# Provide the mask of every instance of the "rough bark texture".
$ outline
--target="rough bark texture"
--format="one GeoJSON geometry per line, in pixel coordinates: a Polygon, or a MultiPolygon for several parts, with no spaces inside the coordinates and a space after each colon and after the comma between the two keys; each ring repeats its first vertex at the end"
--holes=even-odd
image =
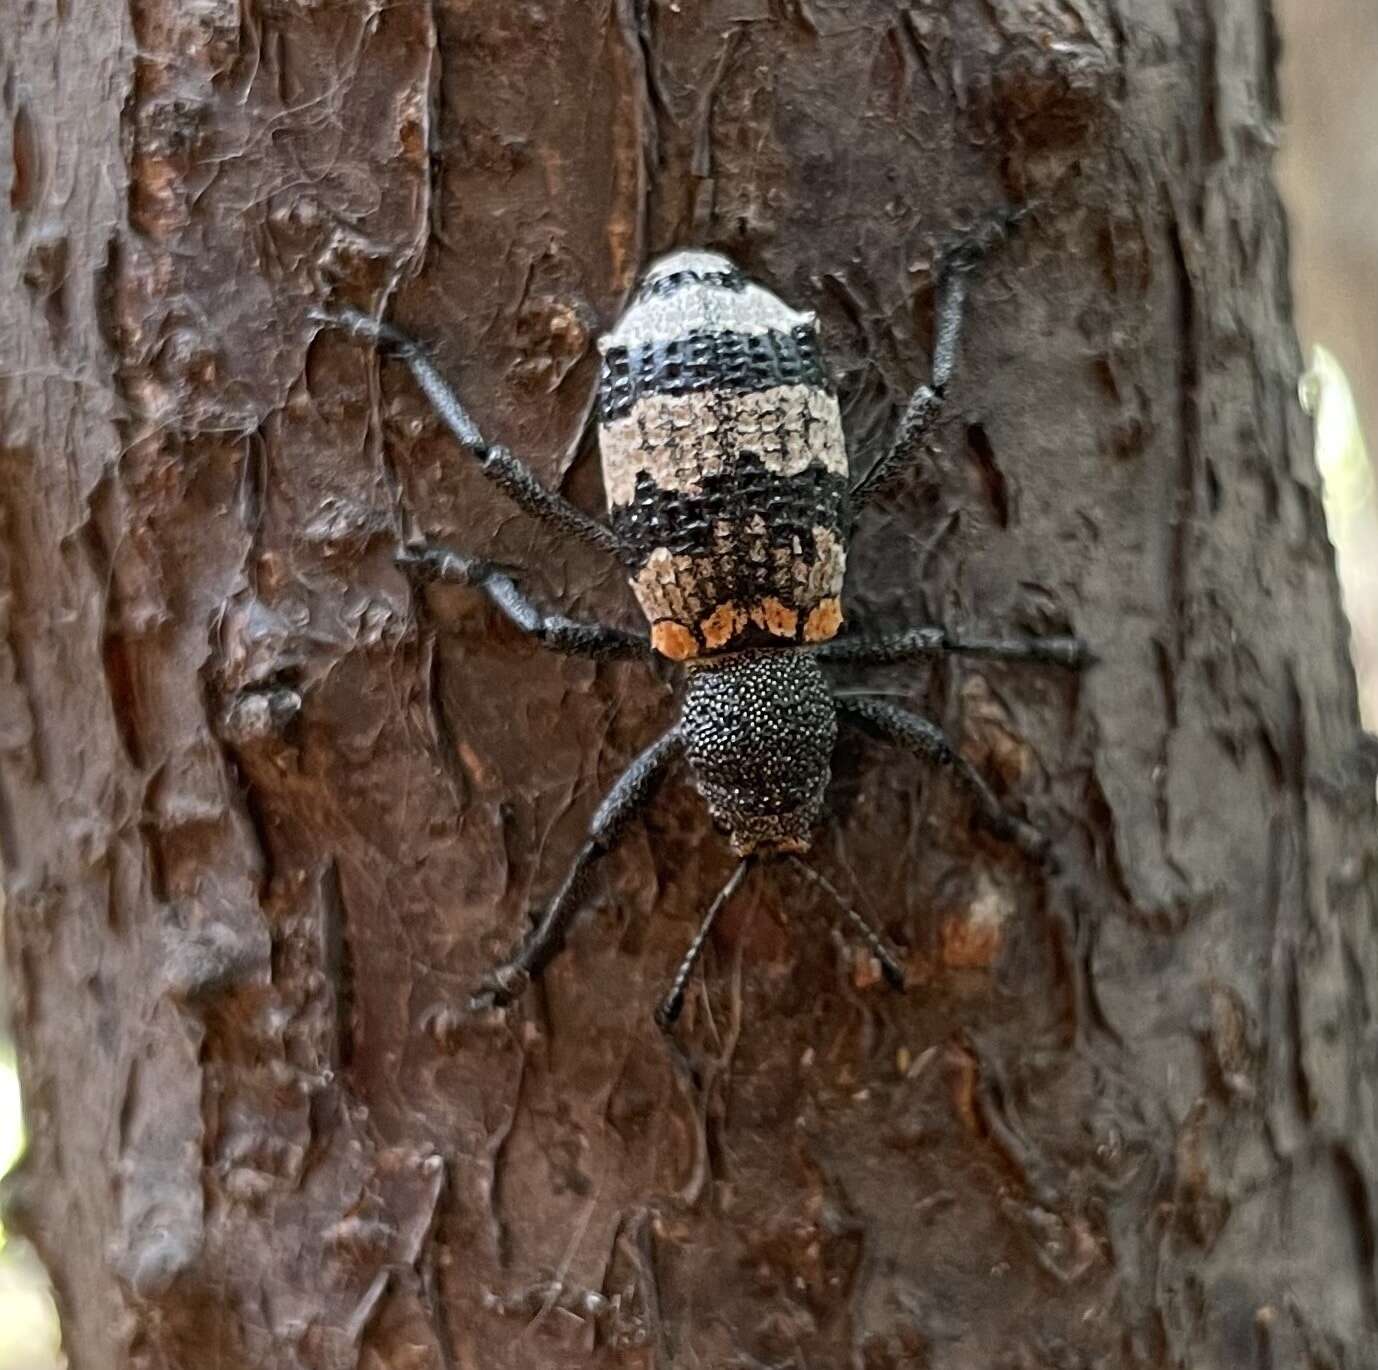
{"type": "Polygon", "coordinates": [[[7,938],[34,1146],[13,1205],[52,1265],[74,1366],[418,1367],[715,1366],[936,1370],[1371,1366],[1378,1351],[1375,817],[1318,493],[1297,402],[1283,223],[1268,176],[1277,119],[1272,28],[1265,0],[1006,0],[898,5],[872,0],[397,0],[397,4],[12,0],[2,43],[8,209],[0,293],[3,556],[0,818],[9,902],[7,938]],[[389,557],[410,525],[520,566],[543,601],[632,625],[636,615],[616,567],[548,539],[499,500],[438,428],[403,372],[306,321],[327,296],[376,307],[430,339],[484,424],[593,508],[600,491],[586,430],[597,333],[650,253],[689,242],[725,249],[794,304],[817,306],[861,453],[925,368],[933,247],[993,205],[1042,205],[976,285],[952,423],[924,475],[862,521],[847,599],[854,624],[1073,625],[1102,659],[1079,683],[1046,671],[970,665],[871,676],[941,718],[1008,797],[1055,836],[1063,868],[1053,880],[969,832],[960,799],[878,747],[848,744],[818,861],[911,952],[912,992],[887,997],[796,878],[759,874],[719,929],[674,1062],[649,1012],[729,860],[690,793],[676,789],[625,845],[566,955],[505,1025],[457,1025],[446,1015],[559,880],[604,785],[673,713],[671,674],[543,655],[465,591],[414,596],[389,557]]]}

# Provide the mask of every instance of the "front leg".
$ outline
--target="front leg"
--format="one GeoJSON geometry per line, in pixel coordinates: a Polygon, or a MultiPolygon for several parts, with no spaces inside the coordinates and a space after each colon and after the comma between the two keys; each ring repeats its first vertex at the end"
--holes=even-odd
{"type": "Polygon", "coordinates": [[[601,624],[585,624],[557,615],[546,615],[530,601],[512,579],[489,562],[461,554],[436,542],[419,542],[406,545],[394,558],[400,566],[425,580],[480,588],[511,622],[555,652],[598,659],[650,658],[653,654],[649,639],[601,624]]]}
{"type": "Polygon", "coordinates": [[[618,843],[629,823],[647,807],[672,763],[682,755],[683,743],[678,724],[639,755],[621,775],[591,820],[589,834],[556,896],[515,953],[487,975],[468,1004],[472,1012],[506,1005],[522,994],[532,978],[538,976],[562,948],[569,923],[585,901],[594,866],[618,843]]]}
{"type": "Polygon", "coordinates": [[[1030,210],[1026,208],[995,216],[942,255],[937,265],[933,352],[929,380],[914,390],[888,449],[850,488],[851,510],[857,511],[917,459],[924,441],[942,412],[955,366],[970,272],[996,242],[1002,239],[1030,210]]]}
{"type": "Polygon", "coordinates": [[[1047,858],[1049,845],[1046,838],[1034,828],[1006,811],[977,770],[961,756],[943,731],[928,720],[880,700],[834,695],[839,718],[883,740],[902,747],[919,757],[946,770],[973,800],[978,818],[995,836],[1016,846],[1031,859],[1042,862],[1047,858]]]}
{"type": "Polygon", "coordinates": [[[356,337],[371,341],[406,363],[420,387],[457,440],[472,452],[485,476],[524,511],[562,531],[616,555],[621,545],[612,530],[543,485],[531,470],[505,447],[487,442],[479,428],[439,372],[422,345],[391,326],[358,311],[345,308],[334,314],[315,310],[310,316],[317,322],[344,329],[356,337]]]}
{"type": "Polygon", "coordinates": [[[876,665],[935,658],[945,655],[965,655],[983,659],[1051,664],[1076,669],[1093,662],[1091,651],[1081,639],[1071,636],[993,638],[955,634],[940,625],[928,625],[889,635],[872,636],[860,635],[834,639],[810,649],[817,659],[831,663],[876,665]]]}

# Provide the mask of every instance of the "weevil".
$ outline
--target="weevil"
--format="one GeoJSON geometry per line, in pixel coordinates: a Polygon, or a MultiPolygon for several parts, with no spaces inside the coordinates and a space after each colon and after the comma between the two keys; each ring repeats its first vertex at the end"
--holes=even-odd
{"type": "Polygon", "coordinates": [[[666,1030],[677,1021],[692,972],[717,916],[758,859],[782,856],[833,899],[895,988],[904,987],[898,952],[819,873],[801,860],[822,817],[839,724],[859,728],[942,768],[968,793],[977,820],[1035,860],[1045,860],[1048,843],[1034,827],[1004,809],[984,779],[932,721],[882,700],[834,692],[824,672],[829,665],[894,663],[952,654],[1079,667],[1089,656],[1077,637],[981,637],[930,624],[887,636],[840,635],[848,537],[856,514],[916,458],[940,414],[952,377],[970,272],[1016,216],[1005,216],[943,255],[936,270],[934,344],[929,378],[913,392],[886,450],[859,476],[852,474],[837,395],[821,353],[816,315],[795,310],[716,251],[678,250],[651,264],[614,329],[599,340],[598,433],[609,518],[597,520],[546,487],[505,446],[487,441],[419,342],[353,309],[314,317],[375,343],[404,362],[451,432],[501,491],[534,517],[621,559],[650,629],[647,636],[545,613],[502,568],[435,541],[410,542],[397,560],[421,579],[474,587],[520,628],[554,651],[599,659],[660,656],[684,665],[685,679],[680,719],[633,760],[593,814],[586,839],[558,891],[507,960],[490,971],[469,1003],[474,1011],[512,1003],[560,950],[598,864],[647,806],[667,773],[681,760],[740,861],[705,915],[655,1016],[666,1030]]]}

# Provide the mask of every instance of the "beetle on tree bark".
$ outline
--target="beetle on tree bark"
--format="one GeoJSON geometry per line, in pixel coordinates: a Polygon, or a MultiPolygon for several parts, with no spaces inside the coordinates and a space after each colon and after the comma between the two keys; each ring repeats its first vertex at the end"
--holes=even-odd
{"type": "Polygon", "coordinates": [[[0,57],[1,258],[0,828],[7,898],[5,937],[31,1145],[5,1220],[35,1237],[52,1271],[73,1367],[502,1370],[699,1366],[825,1370],[1334,1370],[1378,1361],[1374,1251],[1378,1084],[1369,1059],[1378,953],[1372,766],[1364,762],[1316,474],[1297,405],[1283,219],[1268,178],[1278,125],[1271,16],[1257,0],[913,0],[396,1],[385,6],[92,1],[18,6],[0,57]],[[1081,674],[948,656],[873,679],[945,728],[960,753],[1055,844],[1054,872],[963,823],[961,802],[846,741],[833,758],[838,815],[815,839],[838,894],[909,951],[910,994],[870,993],[871,957],[784,926],[804,901],[832,897],[788,866],[721,910],[675,1036],[663,1044],[646,1012],[731,867],[699,805],[670,791],[600,871],[584,933],[508,1015],[444,1023],[583,839],[600,794],[674,711],[661,668],[548,654],[473,591],[437,584],[418,600],[393,560],[413,514],[488,565],[523,567],[523,592],[583,619],[617,616],[625,592],[600,550],[552,538],[461,463],[403,372],[308,318],[321,301],[347,297],[430,339],[473,413],[573,505],[594,507],[594,325],[619,316],[645,263],[686,242],[717,249],[789,300],[815,303],[843,417],[862,454],[874,452],[929,364],[939,247],[995,205],[1051,202],[973,277],[962,361],[924,478],[872,507],[850,550],[848,620],[868,636],[927,621],[1004,623],[1029,637],[1078,630],[1100,663],[1081,674]]]}
{"type": "MultiPolygon", "coordinates": [[[[833,891],[798,861],[823,814],[839,722],[865,728],[951,774],[972,798],[979,821],[1037,861],[1049,855],[1043,835],[1006,811],[937,725],[882,701],[833,695],[821,666],[833,661],[872,666],[954,654],[1080,666],[1087,651],[1074,637],[980,639],[929,624],[879,638],[837,638],[849,527],[859,509],[916,458],[939,415],[955,365],[968,270],[1020,215],[998,218],[941,259],[932,376],[912,395],[887,451],[853,482],[835,393],[819,357],[815,316],[800,314],[748,279],[722,254],[681,249],[647,270],[635,299],[610,335],[600,341],[599,434],[611,529],[547,490],[507,449],[488,443],[419,343],[355,310],[316,317],[384,345],[403,359],[447,426],[504,494],[541,521],[621,557],[652,629],[650,638],[543,614],[499,568],[435,542],[409,543],[397,559],[432,580],[481,588],[515,625],[555,651],[598,660],[660,656],[692,664],[678,721],[632,761],[594,814],[588,836],[562,886],[516,952],[487,976],[470,1009],[507,1006],[564,946],[567,929],[588,895],[591,873],[650,802],[665,775],[681,757],[741,862],[712,903],[655,1015],[662,1029],[678,1021],[688,980],[714,922],[755,858],[789,855],[814,883],[833,891]]],[[[902,959],[864,917],[838,898],[845,919],[859,932],[894,990],[905,987],[902,959]]]]}

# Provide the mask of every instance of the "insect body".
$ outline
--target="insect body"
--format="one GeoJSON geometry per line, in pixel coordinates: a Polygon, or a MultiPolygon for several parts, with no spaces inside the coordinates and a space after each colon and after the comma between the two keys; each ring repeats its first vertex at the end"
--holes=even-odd
{"type": "Polygon", "coordinates": [[[657,652],[691,664],[681,728],[689,765],[714,817],[741,856],[763,850],[805,851],[822,810],[837,726],[831,699],[818,663],[807,655],[766,650],[831,639],[840,627],[849,467],[838,404],[820,360],[815,316],[792,310],[718,254],[684,250],[656,263],[615,329],[600,342],[599,437],[610,520],[657,652]]]}
{"type": "Polygon", "coordinates": [[[453,432],[495,483],[529,513],[620,557],[651,628],[649,638],[541,612],[507,575],[483,561],[429,541],[407,546],[398,560],[424,577],[480,587],[511,620],[556,651],[599,658],[660,655],[685,664],[687,678],[680,720],[633,761],[594,814],[588,836],[562,886],[510,959],[490,972],[472,1006],[501,1006],[516,997],[562,947],[569,924],[587,897],[591,873],[681,758],[741,861],[707,913],[656,1016],[663,1027],[673,1023],[714,919],[758,857],[784,855],[834,900],[897,988],[904,983],[901,963],[877,931],[845,903],[824,877],[800,860],[823,813],[838,725],[856,726],[945,769],[969,794],[979,821],[1036,860],[1046,855],[1042,835],[1002,808],[984,781],[933,723],[885,701],[834,694],[824,672],[830,662],[887,663],[951,653],[1079,666],[1087,654],[1071,637],[1008,639],[959,636],[933,624],[883,638],[839,636],[848,531],[853,513],[914,457],[941,407],[954,360],[968,272],[986,243],[976,241],[947,256],[939,274],[932,376],[913,394],[887,452],[858,478],[850,472],[838,404],[821,360],[814,316],[793,310],[717,253],[681,250],[653,265],[616,327],[600,342],[599,433],[610,523],[598,522],[544,487],[507,449],[487,442],[420,346],[355,310],[316,317],[381,343],[401,357],[453,432]]]}
{"type": "Polygon", "coordinates": [[[790,309],[770,292],[747,281],[725,257],[703,252],[680,252],[652,267],[638,296],[611,334],[602,340],[599,437],[611,523],[631,574],[632,587],[652,626],[652,644],[677,661],[748,647],[824,641],[840,628],[849,465],[838,405],[820,361],[815,318],[790,309]]]}

